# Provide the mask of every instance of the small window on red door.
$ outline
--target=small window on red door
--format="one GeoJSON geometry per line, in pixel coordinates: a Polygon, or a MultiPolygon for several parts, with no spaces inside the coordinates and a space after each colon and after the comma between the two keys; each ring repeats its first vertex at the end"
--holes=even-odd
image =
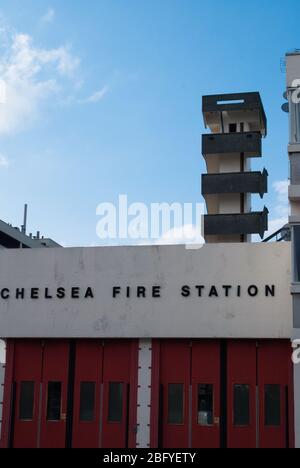
{"type": "Polygon", "coordinates": [[[265,385],[265,426],[270,427],[280,427],[281,423],[281,385],[265,385]]]}
{"type": "Polygon", "coordinates": [[[110,423],[121,423],[123,416],[123,383],[111,382],[109,385],[109,398],[108,421],[110,423]]]}
{"type": "Polygon", "coordinates": [[[95,405],[96,383],[94,382],[82,382],[80,386],[80,422],[90,422],[94,421],[95,415],[95,405]]]}
{"type": "Polygon", "coordinates": [[[168,389],[168,424],[180,425],[184,424],[184,384],[169,384],[168,389]]]}
{"type": "Polygon", "coordinates": [[[27,382],[23,381],[20,385],[20,391],[19,414],[19,419],[22,421],[31,421],[33,420],[34,408],[34,394],[35,386],[34,382],[27,382]]]}
{"type": "Polygon", "coordinates": [[[234,427],[248,427],[250,424],[250,389],[249,385],[241,384],[234,384],[234,396],[233,394],[234,401],[234,427]]]}
{"type": "Polygon", "coordinates": [[[53,422],[62,420],[61,419],[61,407],[62,387],[62,383],[60,382],[50,382],[48,383],[48,387],[47,414],[47,421],[53,422]]]}
{"type": "Polygon", "coordinates": [[[198,425],[203,426],[212,426],[214,423],[214,386],[211,384],[199,384],[198,387],[198,425]]]}

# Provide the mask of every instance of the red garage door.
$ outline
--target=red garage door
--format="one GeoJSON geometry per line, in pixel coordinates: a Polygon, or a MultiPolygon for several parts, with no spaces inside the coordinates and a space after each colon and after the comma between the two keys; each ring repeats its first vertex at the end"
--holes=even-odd
{"type": "Polygon", "coordinates": [[[18,340],[9,342],[9,367],[6,377],[4,435],[3,443],[6,447],[23,448],[62,448],[67,447],[100,448],[135,448],[136,437],[138,346],[138,340],[85,341],[41,340],[18,340]]]}
{"type": "Polygon", "coordinates": [[[264,448],[286,448],[293,447],[294,443],[293,418],[293,381],[292,374],[291,343],[282,341],[265,341],[260,343],[258,350],[258,371],[259,393],[259,447],[264,448]]]}
{"type": "Polygon", "coordinates": [[[82,341],[77,343],[76,352],[76,363],[74,393],[74,414],[73,437],[73,446],[77,448],[93,448],[100,447],[100,429],[101,409],[102,393],[103,357],[103,346],[101,341],[82,341]]]}
{"type": "Polygon", "coordinates": [[[136,429],[136,407],[138,343],[135,339],[126,341],[80,341],[76,348],[76,362],[74,394],[73,448],[124,448],[135,447],[136,429]]]}
{"type": "Polygon", "coordinates": [[[219,447],[220,443],[220,348],[219,342],[209,341],[183,341],[161,341],[160,346],[160,353],[159,414],[159,439],[158,443],[161,448],[200,448],[204,447],[215,448],[219,447]]]}
{"type": "Polygon", "coordinates": [[[228,396],[227,400],[228,404],[228,448],[256,448],[257,444],[257,398],[258,394],[257,385],[257,345],[255,341],[233,341],[228,343],[227,355],[228,381],[228,396]]]}
{"type": "Polygon", "coordinates": [[[14,351],[13,381],[12,398],[13,399],[12,412],[11,445],[15,448],[37,448],[38,436],[40,425],[40,420],[39,416],[40,410],[41,385],[42,357],[42,351],[41,342],[29,341],[23,341],[16,344],[14,351]]]}
{"type": "Polygon", "coordinates": [[[11,438],[10,445],[15,448],[65,448],[66,432],[66,417],[69,343],[62,341],[15,341],[14,350],[12,396],[12,406],[10,430],[11,438]]]}
{"type": "Polygon", "coordinates": [[[190,399],[189,395],[190,389],[190,346],[188,341],[161,342],[160,351],[160,383],[159,387],[160,409],[160,439],[159,443],[162,448],[166,447],[170,448],[189,447],[189,405],[190,399]]]}
{"type": "Polygon", "coordinates": [[[163,340],[153,342],[153,362],[158,369],[154,374],[152,384],[152,448],[206,448],[217,447],[242,448],[277,448],[294,447],[293,423],[293,385],[290,341],[245,340],[199,341],[176,340],[170,341],[163,340]]]}
{"type": "Polygon", "coordinates": [[[69,361],[69,352],[70,344],[66,341],[48,341],[43,348],[43,362],[41,392],[41,425],[38,443],[38,447],[43,448],[64,448],[66,444],[67,401],[69,361]]]}
{"type": "Polygon", "coordinates": [[[218,448],[220,445],[220,343],[212,341],[205,341],[201,342],[194,342],[192,346],[191,386],[192,398],[191,429],[191,447],[196,448],[218,448]]]}

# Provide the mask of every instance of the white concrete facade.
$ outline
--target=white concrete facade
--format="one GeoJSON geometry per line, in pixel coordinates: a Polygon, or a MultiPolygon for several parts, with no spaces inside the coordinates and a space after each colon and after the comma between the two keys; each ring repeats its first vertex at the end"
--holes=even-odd
{"type": "Polygon", "coordinates": [[[36,338],[40,337],[47,338],[167,338],[290,338],[292,331],[292,298],[290,294],[291,258],[289,243],[276,244],[209,244],[198,250],[186,250],[184,246],[134,247],[22,250],[4,250],[0,252],[0,336],[4,338],[36,338]],[[145,297],[137,297],[137,287],[145,288],[145,297]],[[88,287],[92,291],[93,297],[84,298],[88,287]],[[65,290],[65,297],[59,299],[58,291],[65,290]],[[75,287],[75,299],[70,295],[75,287]]]}

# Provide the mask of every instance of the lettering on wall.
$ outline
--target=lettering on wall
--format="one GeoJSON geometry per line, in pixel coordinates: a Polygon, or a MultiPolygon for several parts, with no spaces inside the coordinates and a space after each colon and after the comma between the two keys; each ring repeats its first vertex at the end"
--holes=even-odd
{"type": "Polygon", "coordinates": [[[13,290],[6,288],[0,289],[0,299],[5,300],[13,299],[20,300],[29,299],[33,300],[46,299],[46,300],[57,299],[61,300],[66,299],[71,299],[75,300],[84,299],[94,299],[94,292],[91,287],[83,288],[77,287],[73,287],[69,289],[63,288],[65,287],[60,287],[52,291],[51,288],[42,288],[34,287],[32,288],[17,288],[13,290]]]}
{"type": "MultiPolygon", "coordinates": [[[[228,285],[184,285],[178,288],[178,296],[184,299],[193,298],[207,298],[214,299],[239,298],[244,297],[255,298],[261,296],[268,298],[274,298],[276,291],[275,285],[268,285],[258,286],[254,284],[245,286],[239,285],[228,285]]],[[[68,299],[75,300],[89,300],[94,299],[97,295],[96,288],[75,286],[70,288],[59,287],[52,289],[48,287],[42,288],[37,287],[27,288],[17,288],[13,289],[6,287],[0,289],[0,300],[5,301],[12,300],[30,300],[34,301],[41,300],[64,300],[68,299]]],[[[113,286],[111,292],[113,299],[118,300],[123,299],[127,300],[134,299],[151,299],[158,300],[166,293],[161,286],[157,285],[149,286],[138,285],[136,286],[113,286]]]]}
{"type": "MultiPolygon", "coordinates": [[[[276,288],[275,285],[270,285],[258,286],[253,284],[245,287],[240,285],[235,286],[231,285],[224,285],[220,286],[212,285],[208,286],[204,285],[194,285],[196,286],[185,285],[180,288],[180,293],[181,297],[186,298],[197,297],[201,298],[205,297],[212,298],[227,298],[234,297],[238,298],[247,296],[253,298],[263,295],[265,297],[275,297],[276,288]]],[[[156,299],[161,297],[162,291],[160,286],[153,286],[149,288],[142,286],[133,287],[125,286],[127,287],[115,286],[114,285],[112,293],[114,299],[121,298],[128,298],[126,299],[135,298],[152,298],[156,299]]]]}

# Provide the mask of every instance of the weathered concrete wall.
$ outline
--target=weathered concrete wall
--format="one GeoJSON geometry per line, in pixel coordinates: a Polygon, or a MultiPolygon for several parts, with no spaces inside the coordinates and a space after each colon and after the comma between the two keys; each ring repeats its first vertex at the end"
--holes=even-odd
{"type": "Polygon", "coordinates": [[[206,245],[200,250],[187,250],[181,246],[55,249],[17,250],[5,250],[0,252],[0,337],[127,337],[143,338],[160,337],[183,337],[290,338],[292,333],[292,299],[290,293],[290,243],[276,244],[232,244],[206,245]],[[71,287],[81,287],[80,299],[70,299],[71,287]],[[146,297],[136,297],[137,286],[147,287],[146,297]],[[248,295],[248,287],[252,285],[258,286],[258,293],[253,298],[248,295]],[[68,296],[59,299],[55,296],[58,288],[65,288],[68,296]],[[25,299],[16,299],[16,288],[25,288],[25,299]],[[265,285],[274,286],[275,296],[265,294],[265,285]],[[182,297],[182,286],[190,286],[190,297],[182,297]],[[31,299],[31,288],[39,288],[39,299],[31,299]],[[160,297],[152,297],[152,286],[160,287],[160,297]],[[94,297],[83,298],[87,287],[92,287],[94,297]],[[122,292],[113,298],[113,287],[120,287],[122,292]],[[130,299],[126,297],[127,286],[132,287],[130,299]],[[200,297],[196,286],[205,286],[200,297]],[[226,298],[224,286],[232,286],[226,298]],[[45,299],[45,287],[48,295],[53,299],[45,299]],[[212,285],[216,288],[210,296],[212,285]],[[240,296],[237,287],[241,285],[240,296]]]}

